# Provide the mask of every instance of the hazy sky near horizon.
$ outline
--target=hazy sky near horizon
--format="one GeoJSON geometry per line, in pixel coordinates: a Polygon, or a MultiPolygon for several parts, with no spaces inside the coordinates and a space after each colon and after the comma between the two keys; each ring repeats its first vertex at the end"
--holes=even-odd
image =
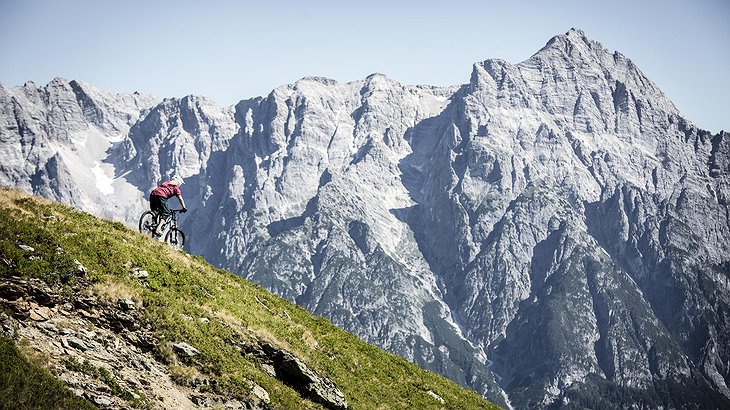
{"type": "Polygon", "coordinates": [[[577,27],[609,50],[617,50],[632,60],[648,78],[658,85],[688,119],[700,127],[714,132],[730,129],[730,0],[515,1],[482,0],[423,1],[334,1],[190,1],[0,0],[0,81],[3,86],[16,86],[31,81],[43,86],[56,77],[80,80],[112,93],[141,92],[161,98],[200,94],[226,107],[246,98],[266,95],[277,86],[292,83],[305,76],[324,76],[343,82],[359,80],[376,71],[404,84],[458,85],[468,83],[473,63],[495,57],[516,64],[530,57],[552,37],[577,27]]]}

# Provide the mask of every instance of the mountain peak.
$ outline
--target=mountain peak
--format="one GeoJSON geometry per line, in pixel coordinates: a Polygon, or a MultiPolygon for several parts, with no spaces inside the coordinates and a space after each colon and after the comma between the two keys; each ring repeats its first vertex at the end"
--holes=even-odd
{"type": "Polygon", "coordinates": [[[385,74],[376,72],[367,76],[366,79],[370,79],[379,78],[388,78],[385,74]]]}
{"type": "Polygon", "coordinates": [[[548,43],[530,58],[543,57],[550,60],[551,59],[561,60],[567,57],[572,60],[594,61],[600,64],[604,64],[608,62],[618,63],[632,69],[636,69],[635,64],[621,53],[617,51],[612,52],[607,49],[599,42],[591,39],[581,29],[571,28],[568,32],[554,36],[547,42],[548,43]]]}
{"type": "Polygon", "coordinates": [[[59,77],[56,77],[48,84],[52,86],[57,85],[65,85],[69,84],[69,81],[62,77],[58,76],[59,77]]]}
{"type": "Polygon", "coordinates": [[[300,79],[296,84],[298,84],[304,82],[314,82],[329,86],[332,85],[336,85],[339,83],[335,80],[330,78],[319,76],[308,76],[300,79]]]}
{"type": "Polygon", "coordinates": [[[372,73],[365,78],[364,83],[364,88],[385,88],[396,87],[400,85],[398,82],[381,73],[372,73]]]}
{"type": "Polygon", "coordinates": [[[576,28],[572,27],[569,31],[565,33],[565,36],[569,36],[568,37],[572,36],[576,37],[575,36],[583,38],[586,38],[586,36],[583,30],[576,28]]]}
{"type": "Polygon", "coordinates": [[[599,42],[589,39],[581,29],[572,28],[564,34],[557,35],[551,38],[542,49],[537,52],[536,55],[547,53],[557,52],[564,53],[573,57],[580,56],[586,57],[591,54],[595,55],[608,52],[599,42]]]}

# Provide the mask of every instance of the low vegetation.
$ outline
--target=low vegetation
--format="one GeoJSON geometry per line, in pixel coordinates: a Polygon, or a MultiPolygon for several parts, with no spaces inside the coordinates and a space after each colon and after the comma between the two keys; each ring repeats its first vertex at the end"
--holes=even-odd
{"type": "MultiPolygon", "coordinates": [[[[201,258],[177,251],[143,236],[119,223],[106,221],[58,204],[25,195],[15,190],[3,189],[0,193],[0,275],[16,275],[39,278],[71,291],[79,269],[84,269],[98,297],[111,299],[120,296],[144,307],[145,319],[154,328],[158,355],[168,366],[173,377],[182,385],[200,373],[216,382],[209,384],[217,393],[243,398],[249,393],[251,380],[269,392],[274,409],[319,409],[320,405],[305,399],[263,369],[258,360],[240,349],[241,343],[253,337],[291,352],[313,369],[333,381],[344,394],[350,408],[416,409],[440,408],[467,409],[497,407],[485,401],[477,394],[369,344],[296,306],[228,272],[212,267],[201,258]],[[182,341],[201,351],[194,362],[181,362],[170,352],[169,343],[182,341]],[[132,273],[143,269],[150,275],[141,282],[132,273]],[[34,251],[31,258],[21,245],[33,247],[34,251]]],[[[14,395],[12,386],[31,385],[31,380],[3,379],[0,388],[14,395]]],[[[3,340],[2,361],[23,359],[3,340]]],[[[59,397],[68,396],[60,386],[57,390],[46,389],[42,383],[28,388],[45,390],[59,397]]],[[[106,375],[111,389],[115,384],[110,375],[106,375]]],[[[101,371],[90,366],[88,372],[101,371]]],[[[73,363],[82,369],[85,363],[73,363]]]]}
{"type": "Polygon", "coordinates": [[[55,378],[41,366],[40,361],[32,361],[22,354],[13,341],[6,338],[0,337],[0,409],[94,409],[95,407],[66,388],[65,384],[55,378]]]}

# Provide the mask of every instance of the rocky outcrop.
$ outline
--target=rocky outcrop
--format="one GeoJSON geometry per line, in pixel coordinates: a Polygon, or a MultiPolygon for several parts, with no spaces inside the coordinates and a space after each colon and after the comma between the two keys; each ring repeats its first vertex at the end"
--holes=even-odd
{"type": "MultiPolygon", "coordinates": [[[[65,383],[78,395],[85,398],[101,408],[123,408],[151,406],[155,408],[198,408],[190,398],[194,393],[174,382],[171,377],[167,365],[159,361],[152,350],[157,343],[151,331],[145,327],[141,309],[137,309],[132,301],[121,299],[114,303],[106,303],[88,294],[72,300],[40,280],[15,277],[3,277],[0,283],[0,304],[12,312],[12,317],[5,314],[0,315],[4,336],[30,345],[32,349],[47,357],[49,370],[65,383]]],[[[83,281],[73,288],[75,293],[85,294],[89,289],[83,281]]]]}
{"type": "Polygon", "coordinates": [[[331,380],[323,377],[310,368],[294,355],[269,343],[264,342],[260,343],[249,344],[245,347],[247,352],[259,358],[267,368],[272,369],[270,375],[276,377],[299,392],[304,397],[322,405],[327,409],[340,410],[348,408],[344,395],[334,384],[331,380]]]}
{"type": "MultiPolygon", "coordinates": [[[[195,366],[199,350],[184,341],[166,342],[159,339],[155,331],[146,324],[143,307],[131,299],[104,300],[90,292],[89,284],[80,277],[71,291],[76,296],[71,297],[58,286],[50,286],[40,279],[3,276],[0,280],[0,307],[12,314],[0,313],[0,335],[18,341],[48,359],[46,367],[77,394],[101,408],[115,409],[138,408],[184,408],[269,409],[271,401],[268,392],[251,381],[249,398],[227,397],[211,392],[210,385],[216,383],[214,379],[201,373],[192,380],[181,380],[174,372],[174,368],[179,362],[195,366]],[[174,357],[165,357],[159,353],[165,344],[171,346],[174,357]]],[[[261,342],[249,334],[244,345],[244,352],[255,354],[272,376],[278,378],[298,391],[304,397],[331,409],[347,409],[347,403],[342,393],[330,380],[319,375],[294,355],[269,343],[261,342]]],[[[137,268],[130,272],[130,276],[139,277],[141,270],[137,268]]]]}
{"type": "Polygon", "coordinates": [[[128,219],[138,214],[143,195],[135,186],[118,179],[113,165],[107,161],[109,150],[127,137],[130,129],[157,102],[156,98],[135,93],[112,95],[79,81],[68,81],[62,78],[57,78],[42,88],[30,82],[21,87],[7,88],[0,86],[0,172],[0,185],[17,187],[26,191],[78,207],[108,218],[128,219]],[[116,201],[121,196],[126,201],[116,201]]]}

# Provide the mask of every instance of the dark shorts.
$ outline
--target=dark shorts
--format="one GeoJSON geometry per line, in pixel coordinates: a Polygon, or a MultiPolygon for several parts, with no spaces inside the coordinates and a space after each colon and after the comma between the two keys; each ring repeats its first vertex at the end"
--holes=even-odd
{"type": "Polygon", "coordinates": [[[150,210],[154,212],[159,216],[167,220],[172,213],[169,208],[167,204],[167,198],[155,195],[150,195],[149,199],[150,205],[150,210]]]}

